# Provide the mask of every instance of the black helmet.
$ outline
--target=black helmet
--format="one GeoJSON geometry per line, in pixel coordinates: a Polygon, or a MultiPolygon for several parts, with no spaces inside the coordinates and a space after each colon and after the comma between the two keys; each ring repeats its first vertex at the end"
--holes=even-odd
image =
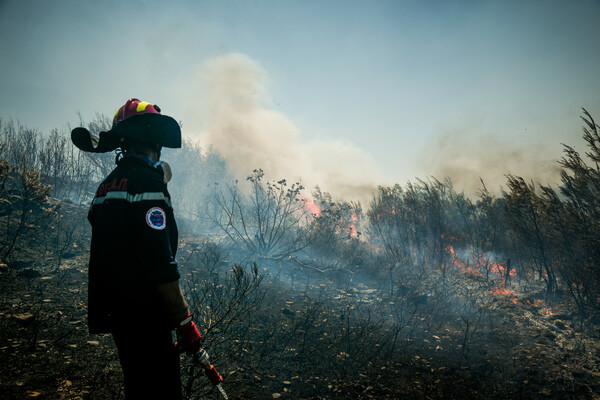
{"type": "Polygon", "coordinates": [[[117,110],[113,119],[113,125],[110,130],[101,132],[98,137],[92,134],[84,127],[79,127],[72,130],[71,137],[73,144],[83,151],[100,153],[114,150],[124,145],[127,140],[142,143],[157,144],[163,147],[176,148],[181,148],[181,131],[177,122],[171,117],[161,114],[158,106],[132,98],[117,110]]]}

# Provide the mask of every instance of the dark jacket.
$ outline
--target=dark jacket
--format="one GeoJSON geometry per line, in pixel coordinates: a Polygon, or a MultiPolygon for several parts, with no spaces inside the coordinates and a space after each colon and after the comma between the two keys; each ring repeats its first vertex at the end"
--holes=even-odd
{"type": "Polygon", "coordinates": [[[133,157],[125,157],[119,161],[117,166],[98,188],[89,211],[88,219],[92,226],[92,236],[89,269],[88,320],[90,333],[108,333],[118,324],[129,324],[133,321],[142,321],[151,325],[172,326],[167,311],[156,290],[157,285],[177,280],[179,276],[177,265],[174,260],[177,248],[178,232],[169,194],[161,170],[153,167],[149,162],[133,157]]]}

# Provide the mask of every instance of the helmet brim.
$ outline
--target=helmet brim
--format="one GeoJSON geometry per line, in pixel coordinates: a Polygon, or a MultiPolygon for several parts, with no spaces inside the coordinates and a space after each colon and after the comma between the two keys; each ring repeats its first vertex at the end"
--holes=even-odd
{"type": "Polygon", "coordinates": [[[71,139],[73,144],[82,151],[99,153],[102,152],[110,151],[110,149],[106,149],[99,147],[99,138],[89,132],[89,130],[83,127],[79,127],[72,130],[71,135],[71,139]]]}
{"type": "Polygon", "coordinates": [[[71,133],[71,138],[74,145],[83,151],[99,153],[111,151],[121,146],[128,140],[143,143],[159,144],[163,147],[174,148],[181,148],[181,131],[178,123],[171,117],[165,115],[154,113],[146,113],[126,118],[115,125],[108,131],[100,132],[99,138],[92,134],[85,128],[81,127],[73,129],[71,133]]]}

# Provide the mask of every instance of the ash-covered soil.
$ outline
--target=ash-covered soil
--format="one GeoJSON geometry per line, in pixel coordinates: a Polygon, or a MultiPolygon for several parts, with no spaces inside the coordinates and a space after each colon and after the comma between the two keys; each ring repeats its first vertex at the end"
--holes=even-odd
{"type": "MultiPolygon", "coordinates": [[[[544,307],[536,306],[534,298],[522,299],[516,304],[507,297],[492,294],[480,283],[466,276],[460,285],[480,285],[485,311],[479,320],[471,314],[437,315],[436,310],[449,310],[436,304],[433,298],[413,299],[402,309],[412,315],[394,316],[405,325],[396,330],[384,316],[392,308],[377,305],[385,301],[380,291],[363,283],[341,288],[323,278],[322,282],[315,280],[291,287],[281,279],[265,279],[260,286],[262,298],[254,299],[256,308],[232,321],[233,330],[215,329],[210,354],[225,380],[223,386],[231,399],[517,399],[600,399],[600,348],[596,325],[588,320],[581,326],[566,299],[545,300],[544,307]]],[[[86,321],[87,253],[82,249],[63,261],[59,269],[40,261],[0,268],[0,399],[123,399],[120,367],[111,336],[88,335],[86,321]]],[[[196,372],[189,357],[182,356],[183,379],[194,398],[220,398],[201,377],[190,379],[196,372]]],[[[189,279],[189,266],[183,266],[185,279],[189,279]]]]}

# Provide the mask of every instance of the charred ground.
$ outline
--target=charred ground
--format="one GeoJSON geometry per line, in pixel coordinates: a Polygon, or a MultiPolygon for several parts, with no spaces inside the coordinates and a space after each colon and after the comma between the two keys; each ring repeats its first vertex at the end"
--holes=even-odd
{"type": "MultiPolygon", "coordinates": [[[[548,304],[554,310],[551,315],[522,301],[515,305],[508,297],[491,295],[485,281],[458,272],[453,284],[472,288],[470,293],[405,300],[396,298],[393,305],[386,289],[369,286],[366,281],[357,285],[302,270],[305,280],[294,288],[260,268],[228,268],[223,260],[219,270],[183,266],[188,284],[197,288],[189,295],[195,302],[213,298],[195,305],[213,362],[224,376],[224,386],[231,398],[247,399],[282,398],[389,398],[437,399],[530,398],[598,398],[600,392],[599,345],[597,338],[587,330],[582,331],[568,301],[558,299],[548,304]],[[468,299],[469,295],[478,305],[475,314],[456,314],[455,305],[468,299]]],[[[4,344],[0,350],[2,383],[0,391],[1,398],[96,399],[122,399],[120,368],[111,336],[88,335],[86,320],[87,254],[82,246],[81,251],[69,257],[59,269],[36,262],[2,268],[0,283],[3,294],[0,306],[0,333],[4,344]]],[[[190,358],[183,357],[183,376],[186,389],[192,398],[219,398],[190,358]]],[[[190,239],[184,244],[183,252],[193,256],[207,242],[190,239]]]]}

